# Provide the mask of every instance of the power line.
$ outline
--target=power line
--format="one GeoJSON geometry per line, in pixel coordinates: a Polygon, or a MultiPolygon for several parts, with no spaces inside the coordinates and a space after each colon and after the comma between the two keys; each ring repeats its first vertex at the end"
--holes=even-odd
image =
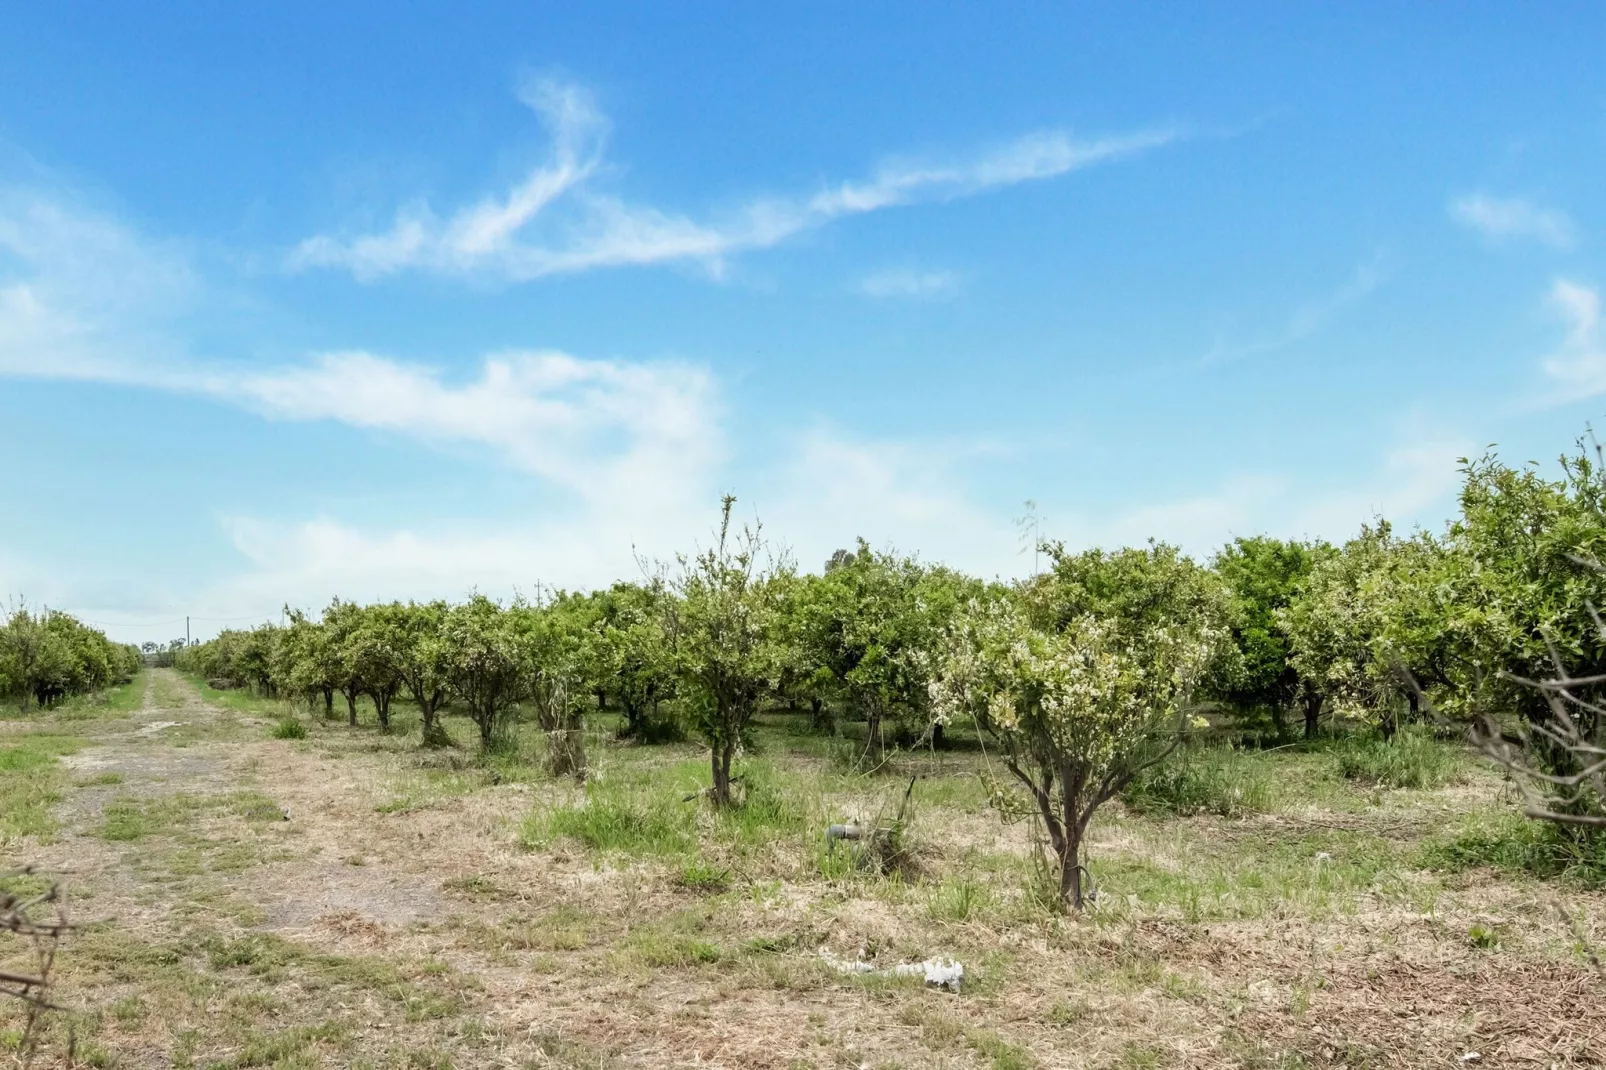
{"type": "MultiPolygon", "coordinates": [[[[57,610],[68,614],[83,623],[105,626],[124,627],[159,627],[184,623],[186,618],[176,618],[171,620],[151,621],[130,621],[126,620],[108,621],[92,619],[75,614],[68,610],[57,610]]],[[[278,615],[278,610],[271,613],[253,614],[236,617],[217,617],[191,616],[191,620],[224,623],[251,620],[268,620],[278,615]]]]}

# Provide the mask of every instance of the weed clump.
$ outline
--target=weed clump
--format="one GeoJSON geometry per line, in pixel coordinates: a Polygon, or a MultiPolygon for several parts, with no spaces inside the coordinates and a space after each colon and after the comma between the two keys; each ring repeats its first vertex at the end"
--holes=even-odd
{"type": "Polygon", "coordinates": [[[304,723],[295,717],[286,717],[275,724],[270,732],[270,736],[275,739],[292,740],[306,739],[307,735],[307,729],[304,723]]]}
{"type": "Polygon", "coordinates": [[[1236,748],[1218,747],[1186,747],[1170,760],[1151,767],[1140,773],[1121,795],[1128,808],[1140,813],[1186,816],[1208,814],[1232,817],[1271,809],[1273,794],[1270,783],[1261,765],[1250,755],[1236,748]]]}
{"type": "Polygon", "coordinates": [[[1456,779],[1461,770],[1461,756],[1455,746],[1436,739],[1425,728],[1413,728],[1400,731],[1392,741],[1375,735],[1350,736],[1338,741],[1333,750],[1339,773],[1345,778],[1384,788],[1430,789],[1439,787],[1456,779]]]}
{"type": "Polygon", "coordinates": [[[683,814],[647,799],[636,799],[617,791],[588,788],[585,802],[566,804],[527,816],[521,831],[521,840],[526,847],[540,847],[558,837],[567,837],[599,852],[617,852],[629,855],[672,855],[688,851],[694,843],[688,820],[683,814]]]}

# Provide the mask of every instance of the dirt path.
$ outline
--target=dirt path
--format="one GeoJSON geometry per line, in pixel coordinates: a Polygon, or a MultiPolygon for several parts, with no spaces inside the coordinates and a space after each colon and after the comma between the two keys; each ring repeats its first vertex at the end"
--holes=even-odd
{"type": "MultiPolygon", "coordinates": [[[[358,763],[298,751],[265,735],[269,721],[209,705],[188,681],[171,669],[151,671],[139,711],[107,741],[63,759],[81,785],[57,810],[64,827],[60,845],[45,860],[75,871],[84,887],[110,886],[139,900],[143,908],[171,909],[172,902],[150,902],[149,887],[131,877],[147,847],[122,848],[104,838],[107,807],[137,807],[172,823],[153,834],[188,832],[200,837],[200,851],[269,839],[255,865],[239,868],[230,891],[262,914],[261,928],[314,931],[325,917],[399,926],[426,916],[438,907],[438,883],[396,871],[373,856],[377,845],[368,830],[373,806],[354,799],[373,786],[358,763]],[[258,812],[270,809],[283,819],[265,823],[258,812]],[[245,807],[245,818],[228,811],[245,807]]],[[[132,905],[120,895],[101,901],[112,911],[126,912],[132,905]]]]}

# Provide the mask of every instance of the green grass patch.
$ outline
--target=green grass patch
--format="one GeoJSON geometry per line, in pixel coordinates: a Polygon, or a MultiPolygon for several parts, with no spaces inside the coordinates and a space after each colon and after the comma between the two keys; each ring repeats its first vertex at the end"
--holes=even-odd
{"type": "Polygon", "coordinates": [[[1142,843],[1117,854],[1093,854],[1089,863],[1099,894],[1098,911],[1115,918],[1124,917],[1130,904],[1144,910],[1178,913],[1189,922],[1252,918],[1294,909],[1316,918],[1354,912],[1364,897],[1414,903],[1421,891],[1401,876],[1415,861],[1396,843],[1366,832],[1331,829],[1268,828],[1227,835],[1194,836],[1183,827],[1148,827],[1142,843]]]}
{"type": "Polygon", "coordinates": [[[932,917],[940,921],[963,922],[977,916],[991,904],[993,896],[990,886],[967,877],[953,877],[945,880],[934,889],[928,901],[928,911],[932,917]]]}
{"type": "Polygon", "coordinates": [[[707,916],[697,912],[684,912],[656,922],[634,927],[620,946],[620,951],[628,958],[650,968],[680,968],[716,964],[726,957],[721,945],[706,934],[707,916]]]}
{"type": "Polygon", "coordinates": [[[1550,879],[1561,878],[1588,888],[1606,887],[1606,833],[1565,827],[1553,823],[1531,819],[1514,810],[1476,812],[1457,832],[1426,844],[1420,851],[1420,863],[1427,868],[1456,872],[1484,868],[1550,879]]]}
{"type": "Polygon", "coordinates": [[[1391,741],[1370,733],[1342,737],[1329,748],[1340,775],[1347,779],[1384,788],[1426,789],[1437,788],[1458,779],[1463,772],[1464,752],[1460,746],[1436,739],[1428,728],[1413,726],[1400,730],[1391,741]]]}
{"type": "Polygon", "coordinates": [[[51,713],[55,719],[68,722],[73,721],[119,718],[126,717],[142,707],[148,676],[148,670],[141,670],[127,682],[97,693],[77,696],[54,708],[51,713]]]}
{"type": "Polygon", "coordinates": [[[682,865],[677,876],[678,883],[684,888],[703,893],[715,893],[724,891],[731,885],[732,873],[729,868],[721,866],[698,857],[690,860],[682,865]]]}
{"type": "Polygon", "coordinates": [[[158,833],[169,832],[193,810],[186,797],[176,796],[159,799],[143,800],[124,796],[112,801],[104,810],[99,836],[109,842],[133,842],[158,833]]]}
{"type": "Polygon", "coordinates": [[[1229,817],[1273,810],[1274,794],[1265,755],[1224,746],[1184,746],[1166,760],[1141,772],[1121,795],[1128,808],[1141,813],[1186,816],[1209,813],[1229,817]]]}
{"type": "Polygon", "coordinates": [[[286,820],[284,810],[270,798],[255,792],[246,791],[228,795],[212,796],[179,794],[150,798],[120,796],[106,806],[98,835],[109,842],[132,842],[155,836],[171,836],[188,832],[196,820],[223,815],[232,815],[254,823],[276,823],[286,820]]]}
{"type": "Polygon", "coordinates": [[[667,796],[625,791],[613,787],[593,788],[588,786],[584,800],[538,811],[526,817],[519,837],[526,847],[545,847],[558,838],[568,838],[598,852],[614,852],[631,855],[674,855],[688,852],[696,845],[691,807],[667,796]]]}
{"type": "Polygon", "coordinates": [[[0,837],[28,836],[49,837],[58,828],[50,810],[60,800],[67,783],[66,771],[59,764],[59,757],[72,754],[88,745],[88,741],[75,736],[39,731],[10,737],[6,746],[0,747],[0,837]]]}
{"type": "MultiPolygon", "coordinates": [[[[204,678],[186,672],[183,677],[200,695],[207,704],[236,712],[278,720],[286,714],[289,704],[282,699],[260,695],[247,688],[221,690],[209,686],[204,678]]],[[[343,702],[337,700],[337,708],[343,713],[343,702]]]]}

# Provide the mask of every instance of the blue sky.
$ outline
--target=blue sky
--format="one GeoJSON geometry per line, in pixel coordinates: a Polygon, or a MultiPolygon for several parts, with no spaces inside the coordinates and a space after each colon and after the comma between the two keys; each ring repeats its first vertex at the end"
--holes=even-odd
{"type": "Polygon", "coordinates": [[[107,623],[118,638],[167,638],[190,613],[197,635],[341,595],[363,600],[597,585],[706,537],[724,490],[810,567],[856,536],[992,576],[1029,568],[1014,521],[1032,498],[1046,533],[1080,546],[1168,538],[1201,555],[1236,533],[1343,538],[1373,515],[1436,528],[1453,510],[1457,458],[1494,442],[1513,460],[1553,459],[1601,410],[1606,354],[1598,320],[1606,217],[1597,206],[1606,157],[1606,13],[1592,5],[1464,6],[1448,26],[1419,5],[479,5],[269,6],[0,4],[0,452],[0,493],[13,518],[0,532],[0,589],[107,623]]]}

